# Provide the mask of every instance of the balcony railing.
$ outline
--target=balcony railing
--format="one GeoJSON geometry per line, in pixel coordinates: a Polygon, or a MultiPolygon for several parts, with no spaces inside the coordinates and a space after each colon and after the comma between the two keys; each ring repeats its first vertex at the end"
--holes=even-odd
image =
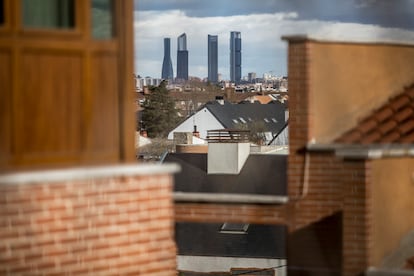
{"type": "Polygon", "coordinates": [[[208,130],[207,133],[207,139],[209,143],[238,143],[249,142],[249,135],[250,131],[248,130],[225,129],[219,129],[221,130],[208,130]]]}

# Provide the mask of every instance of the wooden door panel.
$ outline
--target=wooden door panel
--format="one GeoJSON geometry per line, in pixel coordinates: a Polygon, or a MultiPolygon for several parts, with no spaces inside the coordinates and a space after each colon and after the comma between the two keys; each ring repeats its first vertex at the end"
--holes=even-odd
{"type": "Polygon", "coordinates": [[[16,117],[15,137],[18,155],[26,157],[41,158],[46,157],[50,160],[54,155],[58,158],[78,154],[81,150],[81,118],[83,70],[81,54],[72,52],[56,51],[27,50],[22,52],[20,59],[21,76],[16,97],[18,104],[22,109],[14,113],[16,117]]]}
{"type": "Polygon", "coordinates": [[[91,75],[91,89],[92,99],[90,103],[91,121],[87,145],[87,151],[97,152],[114,155],[113,157],[118,158],[119,146],[119,122],[118,75],[117,58],[116,53],[104,53],[99,53],[93,54],[91,60],[91,68],[93,68],[91,75]]]}
{"type": "Polygon", "coordinates": [[[12,137],[11,128],[11,107],[12,71],[11,60],[12,52],[6,49],[0,49],[0,164],[7,162],[10,156],[11,152],[11,141],[12,137]]]}

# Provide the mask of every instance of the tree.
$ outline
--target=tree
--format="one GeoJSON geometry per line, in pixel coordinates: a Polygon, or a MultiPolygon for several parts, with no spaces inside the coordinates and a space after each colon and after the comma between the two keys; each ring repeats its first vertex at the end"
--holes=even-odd
{"type": "Polygon", "coordinates": [[[166,87],[166,82],[162,81],[160,85],[157,87],[154,86],[149,88],[150,94],[146,98],[143,104],[142,118],[145,130],[147,131],[149,137],[166,137],[169,131],[175,127],[179,120],[174,100],[170,96],[166,87]]]}
{"type": "Polygon", "coordinates": [[[249,130],[250,132],[248,136],[250,142],[260,145],[264,143],[266,139],[265,135],[266,129],[266,127],[264,123],[260,121],[255,121],[253,122],[248,124],[244,124],[240,123],[236,124],[236,129],[245,130],[249,130]]]}

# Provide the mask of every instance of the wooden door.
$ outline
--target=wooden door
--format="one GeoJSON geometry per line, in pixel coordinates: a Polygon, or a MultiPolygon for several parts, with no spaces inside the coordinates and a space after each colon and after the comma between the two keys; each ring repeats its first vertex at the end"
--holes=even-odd
{"type": "Polygon", "coordinates": [[[0,168],[8,170],[15,168],[39,166],[44,167],[67,165],[128,162],[134,160],[134,117],[132,105],[132,84],[130,80],[133,72],[132,19],[133,1],[96,0],[1,0],[0,17],[0,168]]]}

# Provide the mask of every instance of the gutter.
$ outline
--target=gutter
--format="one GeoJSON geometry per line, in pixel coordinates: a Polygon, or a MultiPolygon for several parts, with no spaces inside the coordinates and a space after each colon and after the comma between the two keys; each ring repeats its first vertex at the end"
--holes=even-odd
{"type": "Polygon", "coordinates": [[[381,144],[363,145],[333,144],[326,144],[308,143],[307,147],[306,147],[308,151],[334,151],[336,156],[344,158],[353,159],[377,159],[389,157],[414,157],[414,145],[410,144],[381,144]]]}
{"type": "Polygon", "coordinates": [[[173,198],[175,202],[194,202],[205,203],[227,203],[250,204],[284,204],[288,202],[288,196],[281,196],[250,194],[241,194],[219,193],[202,193],[180,192],[173,192],[173,198]]]}

